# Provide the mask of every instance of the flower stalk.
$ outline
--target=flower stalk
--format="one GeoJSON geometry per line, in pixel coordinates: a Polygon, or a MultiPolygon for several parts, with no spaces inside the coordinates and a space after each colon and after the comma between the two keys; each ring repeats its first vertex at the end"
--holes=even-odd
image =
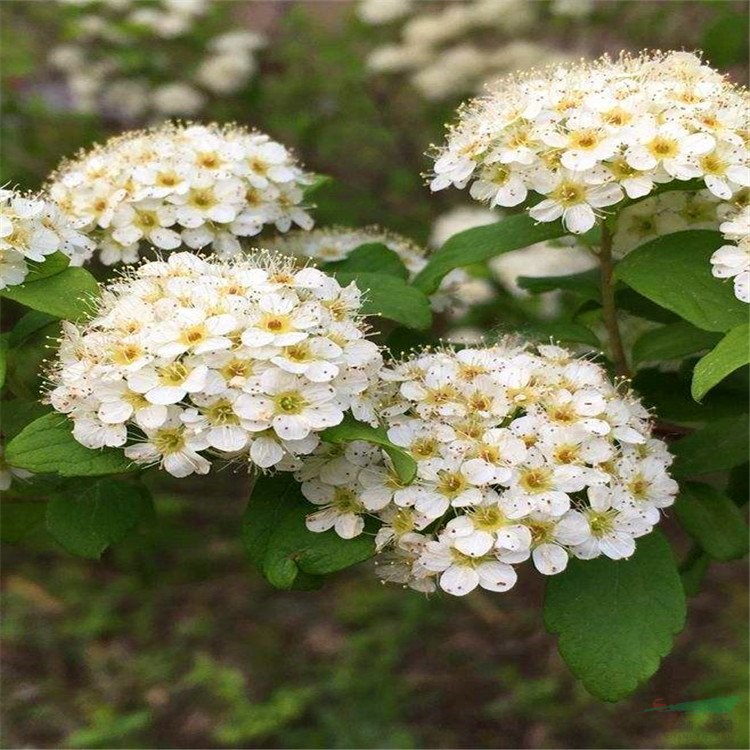
{"type": "Polygon", "coordinates": [[[616,374],[623,377],[630,377],[631,374],[626,355],[619,326],[615,301],[615,291],[613,275],[614,265],[612,255],[612,234],[607,225],[603,222],[600,247],[598,255],[600,267],[601,281],[601,293],[604,323],[607,333],[610,355],[614,364],[616,374]]]}

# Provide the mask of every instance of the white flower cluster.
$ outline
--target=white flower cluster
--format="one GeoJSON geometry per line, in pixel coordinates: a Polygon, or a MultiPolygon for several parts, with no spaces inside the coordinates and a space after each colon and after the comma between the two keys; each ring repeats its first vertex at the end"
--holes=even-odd
{"type": "Polygon", "coordinates": [[[354,283],[343,289],[335,279],[314,268],[295,268],[287,258],[257,254],[252,259],[204,260],[191,253],[173,253],[164,261],[147,262],[105,288],[94,319],[82,326],[65,323],[57,362],[50,373],[49,403],[72,419],[75,439],[89,448],[125,446],[125,456],[140,464],[159,464],[174,477],[208,473],[211,456],[248,461],[251,466],[282,468],[297,455],[311,452],[318,444],[320,430],[339,423],[349,409],[358,420],[375,421],[369,392],[383,361],[376,345],[364,337],[366,329],[357,315],[361,295],[354,283]]]}
{"type": "Polygon", "coordinates": [[[313,221],[303,208],[304,189],[312,180],[283,145],[271,140],[269,136],[234,125],[167,124],[152,129],[127,133],[78,156],[75,160],[63,162],[48,186],[48,193],[75,226],[98,242],[102,263],[135,262],[145,244],[172,251],[184,244],[195,250],[210,245],[217,254],[228,257],[240,251],[239,237],[253,236],[272,223],[281,232],[287,231],[293,223],[309,229],[313,221]]]}
{"type": "Polygon", "coordinates": [[[739,189],[750,184],[750,154],[746,140],[750,100],[747,90],[738,88],[691,53],[674,52],[624,56],[532,72],[498,82],[493,93],[464,107],[435,163],[431,190],[470,185],[471,196],[492,206],[516,206],[524,203],[532,191],[543,199],[528,209],[531,216],[544,223],[561,218],[568,231],[582,234],[593,227],[600,210],[628,198],[643,198],[658,185],[676,180],[701,179],[710,192],[722,200],[730,200],[739,189]]]}
{"type": "Polygon", "coordinates": [[[571,555],[587,560],[603,554],[616,560],[632,555],[636,538],[650,532],[659,519],[661,509],[672,505],[678,487],[666,471],[672,460],[664,443],[652,437],[648,413],[632,393],[611,383],[602,367],[553,345],[531,346],[508,341],[489,348],[425,351],[384,371],[383,377],[392,389],[380,406],[390,440],[408,452],[418,463],[417,479],[410,485],[402,484],[385,454],[365,444],[353,443],[343,451],[325,447],[305,460],[298,474],[304,496],[321,508],[307,517],[308,528],[316,532],[332,528],[347,539],[363,532],[365,516],[376,516],[382,523],[376,538],[377,549],[386,552],[381,577],[427,591],[438,585],[450,594],[465,595],[478,586],[494,591],[506,591],[517,581],[514,565],[531,558],[538,571],[548,576],[564,570],[571,555]]]}
{"type": "Polygon", "coordinates": [[[368,66],[375,73],[407,73],[412,84],[427,100],[440,100],[474,91],[479,91],[485,83],[503,74],[535,65],[562,62],[568,56],[541,43],[523,39],[518,36],[531,31],[541,22],[542,4],[518,0],[469,0],[444,4],[438,7],[401,0],[363,0],[359,6],[359,17],[367,23],[381,25],[413,14],[402,23],[399,43],[378,47],[368,57],[368,66]],[[498,43],[498,34],[505,42],[498,43]]]}
{"type": "Polygon", "coordinates": [[[80,265],[93,254],[94,244],[89,238],[74,229],[66,218],[54,204],[40,196],[32,194],[23,194],[15,190],[0,189],[0,289],[23,283],[29,271],[28,261],[42,263],[45,257],[59,251],[69,257],[73,265],[80,265]]]}
{"type": "Polygon", "coordinates": [[[711,258],[712,270],[714,276],[722,279],[733,278],[735,297],[746,303],[750,303],[750,206],[746,205],[732,211],[729,211],[720,225],[720,230],[724,236],[731,244],[724,245],[717,250],[711,258]]]}
{"type": "MultiPolygon", "coordinates": [[[[400,258],[412,280],[428,263],[428,252],[408,238],[393,232],[373,226],[359,228],[333,227],[319,228],[312,231],[296,231],[268,241],[266,247],[286,255],[313,260],[319,263],[335,262],[346,259],[357,247],[372,243],[383,244],[400,258]]],[[[431,298],[432,307],[437,311],[450,311],[456,314],[468,307],[491,298],[493,293],[490,286],[483,280],[471,277],[463,268],[451,270],[443,280],[438,290],[431,298]]]]}
{"type": "Polygon", "coordinates": [[[219,33],[205,41],[199,25],[227,27],[231,24],[224,16],[229,8],[206,0],[158,0],[148,4],[132,0],[96,1],[68,3],[82,8],[68,12],[73,16],[66,25],[68,40],[52,48],[48,58],[51,67],[62,74],[71,96],[72,107],[79,112],[97,112],[128,123],[158,120],[172,116],[194,116],[207,105],[211,96],[223,96],[240,90],[257,72],[256,51],[266,43],[261,36],[249,30],[236,30],[219,33]],[[134,57],[134,50],[144,48],[141,58],[134,57]],[[145,48],[159,49],[159,54],[149,54],[145,48]]]}

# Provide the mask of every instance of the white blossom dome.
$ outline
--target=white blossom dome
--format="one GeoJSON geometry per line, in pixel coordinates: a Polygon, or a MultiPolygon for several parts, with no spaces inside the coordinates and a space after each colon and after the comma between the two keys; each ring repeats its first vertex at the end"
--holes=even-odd
{"type": "Polygon", "coordinates": [[[472,101],[460,110],[458,123],[451,128],[446,145],[437,151],[431,189],[469,186],[472,197],[491,206],[523,205],[532,192],[543,198],[527,211],[541,223],[561,218],[567,230],[579,234],[591,229],[605,209],[626,199],[641,199],[662,183],[699,179],[716,198],[726,201],[750,181],[748,138],[750,103],[747,90],[734,85],[695,55],[685,52],[646,54],[557,66],[500,80],[489,95],[472,101]]]}
{"type": "Polygon", "coordinates": [[[304,188],[313,181],[284,146],[264,134],[235,125],[168,124],[142,131],[128,132],[62,163],[47,185],[49,194],[72,224],[98,242],[100,259],[104,264],[133,263],[150,244],[162,250],[173,250],[185,245],[195,250],[209,246],[218,254],[227,257],[240,251],[240,238],[256,235],[268,224],[284,233],[294,224],[310,229],[313,223],[304,206],[304,188]]]}
{"type": "MultiPolygon", "coordinates": [[[[375,226],[369,226],[354,228],[333,226],[319,228],[309,231],[295,231],[268,241],[266,246],[280,253],[319,263],[337,262],[346,259],[357,247],[372,243],[383,244],[398,256],[412,279],[428,264],[429,251],[403,235],[375,226]]],[[[431,296],[432,307],[437,311],[447,310],[456,313],[473,304],[486,301],[495,294],[490,285],[485,280],[474,278],[461,267],[447,274],[436,293],[431,296]]]]}
{"type": "Polygon", "coordinates": [[[514,566],[529,559],[541,574],[552,575],[564,570],[571,555],[585,560],[602,555],[615,559],[630,557],[639,536],[649,533],[660,518],[660,510],[672,504],[678,487],[667,471],[672,460],[663,441],[653,438],[649,414],[624,384],[613,385],[603,368],[554,345],[531,345],[509,340],[488,348],[424,350],[382,372],[390,390],[379,407],[390,440],[408,452],[419,465],[413,484],[402,484],[383,452],[364,443],[352,443],[343,451],[325,446],[306,458],[297,474],[304,495],[320,508],[307,517],[307,527],[315,532],[332,528],[345,539],[362,533],[366,516],[374,516],[382,523],[375,539],[378,549],[386,553],[380,572],[383,578],[428,591],[438,585],[449,594],[465,595],[478,586],[493,591],[507,591],[517,581],[514,566]]]}
{"type": "Polygon", "coordinates": [[[64,253],[73,265],[79,265],[92,255],[95,243],[75,229],[54,203],[39,195],[22,193],[16,190],[0,189],[0,289],[22,283],[29,273],[29,262],[40,263],[48,256],[56,252],[64,253]]]}
{"type": "Polygon", "coordinates": [[[370,394],[383,361],[376,345],[365,338],[366,328],[358,314],[361,293],[353,283],[343,289],[335,279],[314,268],[295,268],[287,258],[259,253],[248,259],[205,259],[185,252],[170,254],[165,261],[146,262],[106,286],[93,319],[84,324],[65,323],[58,358],[50,373],[49,403],[73,421],[73,437],[88,448],[123,447],[127,457],[140,464],[158,464],[175,477],[208,473],[212,456],[248,462],[250,466],[282,468],[294,456],[310,452],[319,444],[318,432],[343,421],[345,411],[366,422],[375,420],[370,394]]]}

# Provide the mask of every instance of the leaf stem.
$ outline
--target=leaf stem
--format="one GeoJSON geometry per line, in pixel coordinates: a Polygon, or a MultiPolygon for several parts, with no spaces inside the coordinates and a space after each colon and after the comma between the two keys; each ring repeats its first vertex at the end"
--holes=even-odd
{"type": "Polygon", "coordinates": [[[615,366],[616,374],[625,377],[631,376],[619,327],[615,302],[615,293],[613,276],[612,235],[608,227],[603,222],[600,248],[598,253],[601,276],[601,292],[604,324],[607,331],[610,353],[615,366]]]}

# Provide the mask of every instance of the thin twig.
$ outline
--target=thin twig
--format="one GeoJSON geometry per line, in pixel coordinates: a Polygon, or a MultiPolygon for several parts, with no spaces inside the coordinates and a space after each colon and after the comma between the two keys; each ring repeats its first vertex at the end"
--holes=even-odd
{"type": "Polygon", "coordinates": [[[631,375],[626,356],[618,323],[613,276],[612,241],[612,235],[606,224],[602,224],[602,231],[600,249],[598,254],[601,274],[601,292],[604,324],[607,331],[610,353],[615,366],[616,374],[627,378],[631,375]]]}

